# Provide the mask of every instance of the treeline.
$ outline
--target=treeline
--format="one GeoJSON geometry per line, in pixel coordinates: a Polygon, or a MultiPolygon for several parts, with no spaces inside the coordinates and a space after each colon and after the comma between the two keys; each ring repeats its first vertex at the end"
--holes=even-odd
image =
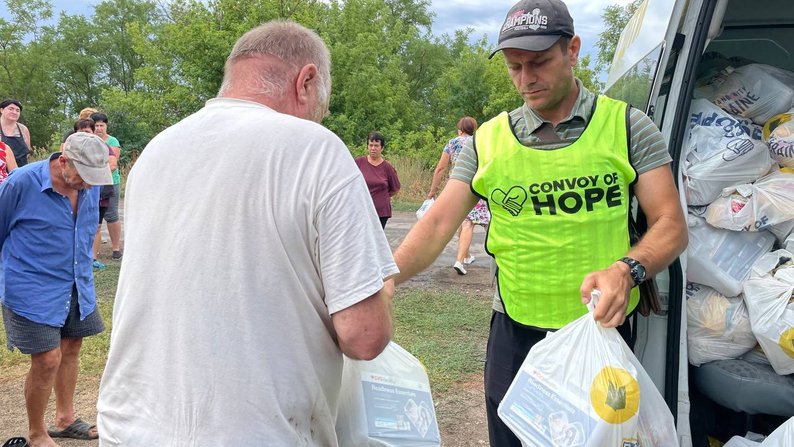
{"type": "MultiPolygon", "coordinates": [[[[257,24],[276,18],[289,18],[315,30],[324,38],[332,54],[333,90],[329,116],[323,124],[338,134],[355,153],[363,153],[365,135],[376,128],[387,136],[388,154],[417,158],[429,166],[436,162],[442,144],[455,134],[455,122],[466,114],[482,121],[522,103],[506,72],[501,54],[487,60],[489,45],[484,36],[472,44],[472,29],[460,29],[453,35],[434,36],[431,32],[432,17],[427,0],[210,0],[206,2],[191,0],[152,1],[138,0],[107,0],[96,5],[91,16],[61,14],[54,18],[50,0],[5,0],[12,20],[0,20],[0,97],[15,97],[24,104],[22,121],[30,127],[33,147],[51,147],[72,124],[79,110],[89,105],[100,109],[110,116],[112,132],[126,149],[122,162],[142,149],[155,134],[193,112],[218,93],[225,59],[237,38],[257,24]]],[[[588,57],[580,58],[579,75],[588,87],[600,90],[588,57]]]]}

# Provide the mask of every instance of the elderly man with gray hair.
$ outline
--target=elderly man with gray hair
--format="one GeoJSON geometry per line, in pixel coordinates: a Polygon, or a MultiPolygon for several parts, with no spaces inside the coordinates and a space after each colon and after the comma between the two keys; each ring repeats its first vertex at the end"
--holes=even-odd
{"type": "Polygon", "coordinates": [[[0,187],[0,246],[3,252],[0,267],[0,298],[8,348],[31,356],[31,366],[25,380],[24,391],[28,422],[28,440],[30,446],[57,446],[52,437],[91,439],[97,438],[96,428],[76,416],[73,401],[79,370],[79,355],[83,338],[103,332],[104,327],[96,302],[92,264],[93,254],[92,243],[98,220],[99,189],[92,186],[112,184],[107,147],[97,136],[86,133],[75,133],[65,141],[63,152],[54,153],[47,159],[16,169],[0,187]],[[45,423],[45,413],[53,388],[55,392],[55,422],[48,429],[45,423]]]}
{"type": "Polygon", "coordinates": [[[153,138],[130,173],[125,195],[126,244],[113,316],[114,324],[108,362],[102,381],[98,405],[100,445],[211,445],[336,446],[335,424],[344,352],[350,358],[373,359],[386,347],[392,333],[391,302],[394,287],[389,278],[398,272],[362,177],[342,140],[319,124],[327,110],[331,85],[329,52],[320,38],[313,32],[291,21],[272,21],[250,31],[238,40],[227,61],[219,97],[208,101],[204,108],[153,138]]]}

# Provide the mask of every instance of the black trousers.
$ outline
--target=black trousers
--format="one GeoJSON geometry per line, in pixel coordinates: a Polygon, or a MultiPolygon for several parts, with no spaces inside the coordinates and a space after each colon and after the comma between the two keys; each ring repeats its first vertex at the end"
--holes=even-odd
{"type": "MultiPolygon", "coordinates": [[[[490,333],[487,345],[486,360],[484,376],[485,395],[490,445],[494,447],[521,447],[521,442],[502,421],[497,414],[498,407],[531,348],[546,336],[546,332],[538,329],[531,328],[515,323],[503,313],[494,311],[491,320],[490,333]]],[[[631,338],[631,330],[628,316],[624,323],[616,329],[633,350],[633,342],[631,338]]]]}

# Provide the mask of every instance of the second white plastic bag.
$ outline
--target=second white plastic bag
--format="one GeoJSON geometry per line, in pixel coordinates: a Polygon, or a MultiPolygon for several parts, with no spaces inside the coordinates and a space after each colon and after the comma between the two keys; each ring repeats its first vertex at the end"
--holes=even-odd
{"type": "Polygon", "coordinates": [[[686,288],[687,300],[687,325],[688,357],[691,364],[697,366],[711,361],[736,358],[752,349],[757,343],[750,325],[749,314],[741,296],[732,298],[726,297],[710,287],[695,283],[688,283],[686,288]]]}
{"type": "Polygon", "coordinates": [[[667,447],[679,445],[672,415],[661,395],[634,355],[614,328],[606,329],[597,324],[590,312],[548,336],[532,348],[498,408],[499,416],[526,446],[565,446],[622,447],[628,445],[667,447]]]}
{"type": "Polygon", "coordinates": [[[435,200],[432,198],[425,200],[420,207],[416,212],[416,217],[417,219],[421,219],[427,212],[433,204],[435,200]]]}
{"type": "Polygon", "coordinates": [[[407,351],[391,341],[384,351],[376,358],[370,361],[357,361],[345,357],[336,428],[339,445],[349,447],[432,447],[440,445],[440,436],[428,378],[422,363],[407,351]]]}
{"type": "Polygon", "coordinates": [[[749,313],[751,327],[775,372],[781,375],[794,374],[794,302],[791,297],[794,292],[794,255],[786,250],[777,250],[762,257],[754,264],[751,278],[743,284],[745,299],[749,313]]]}

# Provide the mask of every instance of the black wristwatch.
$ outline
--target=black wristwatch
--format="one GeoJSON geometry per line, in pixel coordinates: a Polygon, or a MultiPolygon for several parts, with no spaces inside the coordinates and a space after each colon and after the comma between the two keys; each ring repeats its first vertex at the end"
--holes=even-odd
{"type": "Polygon", "coordinates": [[[619,261],[624,263],[628,265],[630,269],[630,274],[634,282],[634,286],[637,286],[643,282],[646,278],[646,270],[644,266],[638,261],[632,258],[628,257],[622,257],[619,261]]]}

